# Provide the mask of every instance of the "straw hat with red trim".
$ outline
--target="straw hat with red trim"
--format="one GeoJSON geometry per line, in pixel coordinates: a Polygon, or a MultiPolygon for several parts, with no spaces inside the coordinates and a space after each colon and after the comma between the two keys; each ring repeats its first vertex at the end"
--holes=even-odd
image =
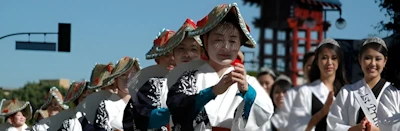
{"type": "Polygon", "coordinates": [[[45,110],[39,109],[35,111],[33,118],[35,120],[37,120],[39,116],[42,116],[42,118],[46,118],[49,117],[48,112],[47,110],[45,110]]]}
{"type": "Polygon", "coordinates": [[[188,37],[192,37],[199,36],[205,34],[210,31],[218,25],[225,17],[228,13],[234,13],[237,18],[237,21],[240,26],[241,30],[247,38],[245,43],[241,44],[247,47],[254,48],[256,47],[256,42],[252,37],[250,34],[250,30],[243,17],[242,16],[236,3],[232,3],[230,4],[225,4],[219,5],[213,8],[213,10],[205,17],[201,20],[197,22],[197,26],[198,26],[195,30],[191,31],[188,32],[188,37]]]}
{"type": "Polygon", "coordinates": [[[83,92],[87,87],[89,83],[86,81],[82,81],[80,82],[73,82],[70,86],[67,93],[66,94],[66,98],[65,96],[64,102],[65,104],[71,102],[72,102],[78,98],[80,97],[83,92]]]}
{"type": "Polygon", "coordinates": [[[153,47],[147,52],[145,56],[147,60],[152,59],[154,59],[161,56],[168,54],[170,52],[163,51],[163,49],[161,47],[165,46],[170,38],[174,35],[175,35],[175,32],[171,30],[165,29],[166,28],[162,29],[156,37],[156,38],[153,42],[153,47]]]}
{"type": "Polygon", "coordinates": [[[64,105],[63,96],[60,92],[56,87],[52,87],[49,91],[45,98],[46,100],[46,101],[40,108],[40,109],[44,109],[46,110],[52,101],[54,98],[60,106],[65,110],[69,108],[69,106],[65,104],[64,105]]]}
{"type": "Polygon", "coordinates": [[[105,78],[103,82],[103,86],[107,86],[111,85],[115,82],[115,78],[120,76],[134,68],[138,71],[141,69],[139,62],[140,61],[136,58],[126,57],[122,57],[117,63],[114,70],[112,72],[109,77],[105,78]]]}
{"type": "Polygon", "coordinates": [[[95,64],[95,66],[92,71],[89,84],[87,88],[90,89],[100,89],[104,87],[103,81],[110,76],[114,68],[114,66],[112,62],[108,63],[110,64],[95,64]]]}
{"type": "MultiPolygon", "coordinates": [[[[163,48],[159,50],[160,52],[160,54],[166,54],[170,52],[184,40],[187,35],[186,35],[188,31],[191,31],[197,28],[196,24],[190,19],[186,19],[186,20],[184,23],[176,33],[176,34],[171,37],[164,46],[160,47],[163,48]]],[[[193,39],[201,46],[202,46],[202,42],[199,36],[194,36],[193,39]]]]}
{"type": "Polygon", "coordinates": [[[32,108],[30,102],[27,101],[11,100],[2,99],[0,103],[0,116],[9,116],[16,113],[20,111],[23,112],[27,120],[30,120],[32,117],[32,108]]]}

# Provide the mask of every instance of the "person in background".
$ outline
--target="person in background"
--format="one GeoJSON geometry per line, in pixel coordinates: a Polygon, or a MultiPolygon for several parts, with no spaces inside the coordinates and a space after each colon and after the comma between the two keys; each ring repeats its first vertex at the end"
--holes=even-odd
{"type": "Polygon", "coordinates": [[[274,109],[276,113],[274,113],[269,124],[270,124],[270,128],[269,126],[268,129],[270,131],[276,131],[280,130],[277,126],[277,125],[281,125],[285,122],[280,115],[280,114],[277,113],[278,112],[284,107],[284,101],[285,103],[284,97],[286,92],[292,88],[292,83],[289,77],[285,75],[281,75],[277,77],[273,85],[272,86],[270,95],[274,105],[274,109]]]}
{"type": "MultiPolygon", "coordinates": [[[[167,79],[165,78],[169,71],[166,71],[158,65],[147,67],[141,70],[138,78],[134,78],[137,82],[132,82],[138,84],[131,85],[130,92],[132,96],[137,96],[133,98],[133,117],[135,124],[136,129],[142,130],[153,129],[157,130],[161,130],[165,129],[170,130],[170,114],[168,109],[166,105],[166,101],[168,90],[166,83],[167,79]]],[[[189,62],[193,60],[199,60],[202,54],[201,41],[199,37],[190,38],[186,36],[187,31],[193,30],[197,28],[196,24],[190,19],[187,19],[177,32],[173,35],[162,35],[157,39],[164,39],[166,43],[159,43],[161,52],[157,53],[163,54],[167,54],[172,53],[174,59],[177,66],[189,62]],[[169,37],[171,38],[164,38],[169,37]]],[[[156,39],[155,42],[159,42],[161,41],[156,39]]],[[[163,34],[168,34],[166,33],[160,33],[163,34]]],[[[124,127],[125,131],[127,129],[124,127]]]]}
{"type": "Polygon", "coordinates": [[[160,47],[165,46],[164,44],[166,44],[170,37],[171,38],[174,34],[175,36],[175,32],[164,28],[165,29],[162,29],[156,37],[154,41],[153,40],[153,45],[151,49],[147,52],[145,56],[146,60],[154,59],[157,65],[159,65],[171,71],[176,65],[173,55],[171,52],[168,52],[158,53],[162,51],[158,51],[160,47]],[[159,39],[161,38],[167,38],[165,39],[159,39]]]}
{"type": "Polygon", "coordinates": [[[316,49],[315,54],[315,60],[314,60],[310,70],[309,75],[311,83],[299,88],[295,99],[293,103],[289,117],[287,126],[287,130],[294,131],[325,131],[327,128],[326,117],[334,100],[334,97],[340,90],[345,84],[348,84],[347,79],[345,73],[344,62],[344,58],[343,53],[338,42],[333,39],[328,38],[324,40],[320,43],[316,49]]]}
{"type": "Polygon", "coordinates": [[[276,114],[279,114],[280,117],[282,117],[281,122],[278,122],[280,123],[274,126],[282,131],[288,131],[286,128],[286,127],[288,123],[289,116],[293,102],[295,98],[300,87],[302,87],[305,85],[310,83],[309,73],[310,69],[315,57],[315,49],[311,49],[304,55],[303,60],[303,68],[304,76],[306,80],[306,83],[303,85],[293,88],[290,89],[286,91],[283,105],[281,108],[276,114]]]}
{"type": "Polygon", "coordinates": [[[93,126],[97,130],[123,130],[123,124],[124,110],[131,98],[128,88],[130,81],[136,74],[141,68],[139,62],[137,58],[123,57],[117,63],[115,67],[109,77],[104,79],[103,83],[105,87],[113,85],[114,94],[105,99],[101,101],[97,108],[96,115],[93,126]]]}
{"type": "Polygon", "coordinates": [[[28,126],[26,125],[26,121],[31,119],[32,117],[32,108],[30,102],[27,101],[11,100],[2,99],[0,102],[0,116],[4,116],[6,120],[9,119],[11,123],[6,123],[0,124],[0,130],[3,131],[26,131],[28,130],[28,126]]]}
{"type": "Polygon", "coordinates": [[[266,67],[265,67],[260,70],[260,71],[257,75],[257,79],[259,83],[260,83],[267,93],[270,93],[271,92],[271,88],[276,78],[276,75],[273,70],[270,69],[266,67]]]}
{"type": "Polygon", "coordinates": [[[400,44],[396,42],[393,42],[390,48],[388,48],[392,50],[388,53],[388,61],[386,65],[387,69],[386,80],[392,82],[392,86],[388,87],[383,91],[380,102],[379,101],[378,111],[377,115],[379,120],[379,129],[382,131],[399,131],[400,129],[400,68],[399,70],[400,64],[400,60],[399,62],[400,54],[400,44]]]}
{"type": "Polygon", "coordinates": [[[63,110],[69,109],[69,106],[65,104],[64,103],[64,97],[57,88],[58,87],[51,87],[45,98],[46,100],[44,104],[39,108],[42,110],[46,110],[49,118],[57,114],[63,110]]]}

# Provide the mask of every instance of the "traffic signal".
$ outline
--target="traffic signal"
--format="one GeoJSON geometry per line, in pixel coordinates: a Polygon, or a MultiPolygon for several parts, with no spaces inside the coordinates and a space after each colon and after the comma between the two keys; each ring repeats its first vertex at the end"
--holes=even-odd
{"type": "Polygon", "coordinates": [[[58,51],[61,52],[70,52],[71,50],[71,24],[63,23],[59,23],[58,28],[58,51]]]}

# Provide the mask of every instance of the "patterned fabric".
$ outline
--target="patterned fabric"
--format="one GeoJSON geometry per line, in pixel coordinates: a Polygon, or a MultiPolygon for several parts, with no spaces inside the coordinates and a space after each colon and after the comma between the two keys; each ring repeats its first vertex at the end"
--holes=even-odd
{"type": "Polygon", "coordinates": [[[196,84],[196,80],[195,75],[198,70],[194,70],[192,71],[187,71],[181,76],[180,81],[179,89],[177,93],[179,93],[181,92],[187,95],[193,95],[197,94],[197,89],[195,85],[196,84]]]}
{"type": "Polygon", "coordinates": [[[62,125],[60,129],[57,131],[68,131],[69,128],[70,130],[70,120],[68,119],[69,120],[65,120],[62,125]]]}
{"type": "Polygon", "coordinates": [[[194,112],[196,97],[198,95],[196,85],[197,80],[195,75],[199,70],[192,70],[190,71],[186,71],[169,90],[167,104],[171,112],[174,123],[174,127],[171,128],[175,131],[194,130],[195,126],[202,123],[208,124],[209,123],[207,114],[204,109],[199,112],[194,112]]]}
{"type": "Polygon", "coordinates": [[[162,89],[164,85],[165,79],[161,78],[150,78],[149,81],[150,86],[151,84],[151,89],[150,87],[149,92],[150,94],[154,94],[153,96],[151,95],[147,95],[147,96],[151,101],[152,99],[153,104],[151,105],[154,107],[161,108],[161,97],[162,89]]]}
{"type": "Polygon", "coordinates": [[[95,124],[94,122],[94,127],[98,128],[102,128],[106,130],[107,131],[111,131],[112,128],[107,124],[109,120],[109,116],[108,114],[105,106],[106,106],[104,101],[102,101],[99,105],[99,107],[96,113],[95,124]]]}

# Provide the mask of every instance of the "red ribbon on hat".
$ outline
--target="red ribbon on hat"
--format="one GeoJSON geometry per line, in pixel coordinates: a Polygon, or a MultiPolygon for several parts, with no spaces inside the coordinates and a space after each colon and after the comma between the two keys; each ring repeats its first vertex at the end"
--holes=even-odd
{"type": "Polygon", "coordinates": [[[197,26],[192,19],[187,18],[185,22],[185,26],[189,25],[193,27],[193,28],[197,28],[197,26]]]}
{"type": "Polygon", "coordinates": [[[157,46],[161,46],[163,44],[168,42],[169,38],[169,34],[174,32],[172,31],[167,31],[165,36],[161,36],[153,41],[155,45],[156,43],[157,46]]]}
{"type": "Polygon", "coordinates": [[[100,81],[100,77],[96,77],[94,81],[95,85],[98,85],[100,81]]]}
{"type": "Polygon", "coordinates": [[[5,109],[1,112],[6,113],[10,112],[9,111],[8,109],[5,109]]]}
{"type": "Polygon", "coordinates": [[[197,26],[199,27],[203,27],[207,24],[208,20],[208,15],[206,16],[202,19],[198,21],[197,22],[197,26]]]}
{"type": "Polygon", "coordinates": [[[111,64],[107,65],[107,70],[110,72],[112,72],[113,69],[111,65],[109,65],[111,64]]]}

